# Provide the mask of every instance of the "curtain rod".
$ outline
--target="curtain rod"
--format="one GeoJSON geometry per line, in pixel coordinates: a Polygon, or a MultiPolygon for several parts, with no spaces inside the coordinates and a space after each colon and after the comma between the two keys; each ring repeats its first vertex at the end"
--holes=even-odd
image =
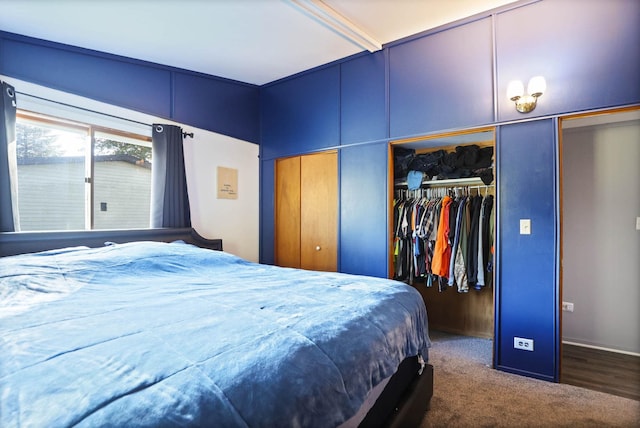
{"type": "Polygon", "coordinates": [[[101,115],[123,120],[151,127],[153,125],[147,123],[134,120],[94,110],[82,107],[77,106],[62,102],[53,100],[23,92],[15,91],[17,95],[18,94],[23,95],[45,101],[80,110],[101,115]]]}
{"type": "MultiPolygon", "coordinates": [[[[150,124],[123,117],[102,112],[82,107],[77,106],[62,102],[53,100],[23,92],[15,91],[15,93],[44,101],[53,103],[72,108],[113,118],[122,120],[146,126],[152,127],[152,124],[150,124]]],[[[187,137],[194,138],[194,132],[188,133],[183,131],[182,134],[183,138],[187,137]]]]}

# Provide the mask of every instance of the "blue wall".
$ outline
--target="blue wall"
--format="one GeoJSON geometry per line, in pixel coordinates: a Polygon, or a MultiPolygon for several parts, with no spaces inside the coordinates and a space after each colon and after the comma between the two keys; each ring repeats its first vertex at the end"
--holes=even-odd
{"type": "Polygon", "coordinates": [[[340,151],[340,199],[339,268],[341,272],[382,277],[388,277],[387,249],[390,247],[388,229],[388,215],[389,197],[387,191],[387,176],[380,167],[387,164],[388,147],[386,143],[349,146],[340,151]]]}
{"type": "Polygon", "coordinates": [[[390,79],[390,117],[391,137],[397,138],[410,135],[465,126],[481,125],[493,122],[494,113],[492,79],[492,31],[491,18],[483,19],[400,44],[389,49],[390,63],[389,67],[390,79]]]}
{"type": "Polygon", "coordinates": [[[496,249],[498,253],[496,298],[495,337],[496,351],[493,358],[497,368],[557,381],[558,330],[559,311],[557,286],[558,252],[557,164],[555,138],[556,124],[554,120],[546,119],[501,126],[498,130],[497,160],[498,182],[498,214],[499,224],[496,249]],[[534,339],[534,352],[513,348],[513,337],[534,339]],[[531,234],[520,235],[520,219],[531,219],[531,234]]]}
{"type": "Polygon", "coordinates": [[[640,3],[636,0],[580,1],[579,6],[575,0],[548,0],[507,11],[496,15],[496,54],[499,121],[517,120],[522,118],[506,95],[508,82],[515,79],[524,81],[525,86],[531,76],[544,75],[547,82],[547,93],[540,98],[533,116],[540,116],[638,103],[640,99],[640,58],[638,44],[640,37],[640,3]]]}
{"type": "Polygon", "coordinates": [[[260,251],[260,262],[270,264],[275,264],[274,243],[275,245],[275,203],[274,199],[275,179],[275,159],[260,161],[260,251]]]}
{"type": "Polygon", "coordinates": [[[385,139],[388,135],[388,116],[386,92],[386,80],[385,76],[387,56],[387,51],[383,50],[369,55],[361,56],[340,65],[340,144],[346,144],[385,139]]]}
{"type": "Polygon", "coordinates": [[[259,88],[256,86],[137,60],[31,38],[0,31],[0,74],[104,102],[165,118],[255,143],[259,143],[259,88]]]}
{"type": "Polygon", "coordinates": [[[556,118],[566,113],[640,104],[640,50],[636,47],[640,36],[640,3],[636,0],[584,1],[578,6],[574,0],[545,0],[520,2],[385,46],[381,52],[353,57],[262,87],[261,116],[264,130],[261,140],[263,173],[262,200],[261,260],[273,261],[273,158],[337,147],[340,154],[340,202],[339,259],[341,271],[382,276],[388,273],[388,155],[385,151],[388,141],[486,125],[497,126],[496,159],[498,185],[495,332],[495,366],[499,369],[557,382],[559,366],[558,191],[556,118]],[[523,116],[505,95],[509,81],[519,79],[526,85],[531,77],[542,74],[548,86],[535,111],[523,116]],[[515,350],[512,343],[515,336],[534,339],[534,352],[515,350]],[[532,235],[519,235],[519,219],[532,219],[532,235]],[[294,118],[299,124],[286,123],[294,118]]]}
{"type": "Polygon", "coordinates": [[[335,65],[304,74],[297,78],[270,85],[262,89],[261,96],[262,141],[269,141],[269,144],[261,144],[261,158],[266,159],[288,156],[336,146],[339,140],[340,109],[339,96],[340,68],[335,65]]]}

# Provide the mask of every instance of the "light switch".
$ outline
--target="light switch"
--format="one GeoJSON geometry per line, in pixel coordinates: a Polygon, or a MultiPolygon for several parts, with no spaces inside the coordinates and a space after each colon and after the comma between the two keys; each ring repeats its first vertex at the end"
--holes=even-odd
{"type": "Polygon", "coordinates": [[[640,217],[637,217],[636,220],[636,230],[640,230],[640,217]]]}
{"type": "Polygon", "coordinates": [[[531,220],[529,219],[520,219],[520,234],[523,235],[527,235],[531,234],[531,220]]]}

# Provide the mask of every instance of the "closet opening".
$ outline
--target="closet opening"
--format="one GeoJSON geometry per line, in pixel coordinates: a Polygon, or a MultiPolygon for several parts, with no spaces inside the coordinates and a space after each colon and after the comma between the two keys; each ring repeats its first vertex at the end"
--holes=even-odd
{"type": "Polygon", "coordinates": [[[640,196],[640,107],[564,117],[559,120],[561,265],[560,276],[560,301],[561,339],[560,382],[571,384],[633,399],[640,400],[640,313],[638,305],[640,301],[640,196]]]}
{"type": "Polygon", "coordinates": [[[421,293],[426,304],[430,331],[465,336],[493,339],[494,332],[495,236],[495,127],[482,128],[394,141],[390,142],[390,175],[393,179],[390,195],[390,253],[389,268],[390,276],[411,285],[421,293]]]}

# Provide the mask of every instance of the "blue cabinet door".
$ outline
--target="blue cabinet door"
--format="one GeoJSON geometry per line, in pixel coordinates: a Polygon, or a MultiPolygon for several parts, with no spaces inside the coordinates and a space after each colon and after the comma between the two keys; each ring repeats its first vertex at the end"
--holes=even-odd
{"type": "Polygon", "coordinates": [[[394,46],[389,49],[390,111],[390,132],[392,138],[415,135],[459,127],[468,127],[491,123],[494,119],[493,96],[493,80],[492,27],[490,18],[486,18],[394,46]]]}
{"type": "Polygon", "coordinates": [[[500,369],[548,380],[557,380],[558,368],[558,342],[559,324],[557,263],[558,259],[558,233],[556,166],[555,121],[549,119],[503,126],[499,127],[497,146],[498,196],[498,209],[497,226],[498,230],[495,338],[495,366],[500,369]],[[533,351],[514,349],[514,338],[533,339],[533,351]],[[529,234],[521,233],[521,220],[530,220],[529,234]]]}
{"type": "Polygon", "coordinates": [[[517,112],[512,101],[507,98],[507,86],[511,80],[522,80],[526,88],[529,78],[538,75],[544,76],[547,82],[547,90],[539,99],[537,108],[527,116],[538,116],[631,104],[640,102],[640,50],[637,45],[640,38],[640,1],[634,0],[580,1],[568,0],[540,1],[539,2],[498,14],[496,18],[496,47],[497,81],[499,122],[522,118],[523,114],[517,112]]]}

